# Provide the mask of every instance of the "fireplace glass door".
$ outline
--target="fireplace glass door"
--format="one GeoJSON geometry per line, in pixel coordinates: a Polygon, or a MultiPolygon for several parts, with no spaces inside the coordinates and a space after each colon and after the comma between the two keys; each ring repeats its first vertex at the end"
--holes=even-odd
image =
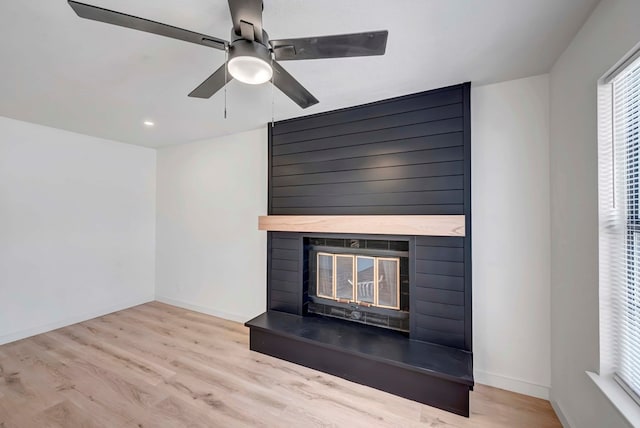
{"type": "Polygon", "coordinates": [[[399,280],[399,266],[398,259],[392,258],[377,258],[377,265],[378,287],[377,286],[378,298],[377,305],[381,307],[393,308],[395,309],[399,308],[399,280]]]}
{"type": "Polygon", "coordinates": [[[353,287],[354,281],[354,256],[348,255],[336,255],[336,299],[339,301],[353,301],[354,299],[353,287]]]}
{"type": "Polygon", "coordinates": [[[376,301],[375,272],[375,258],[371,257],[357,256],[357,278],[356,297],[356,301],[374,305],[376,301]]]}
{"type": "Polygon", "coordinates": [[[318,253],[317,260],[317,270],[318,274],[317,279],[317,295],[321,297],[329,298],[333,299],[335,295],[334,286],[334,270],[333,266],[334,262],[334,257],[332,254],[322,253],[318,253]]]}
{"type": "Polygon", "coordinates": [[[366,256],[345,254],[335,254],[320,252],[317,255],[317,296],[342,302],[352,302],[366,306],[374,306],[400,310],[400,258],[366,256]]]}

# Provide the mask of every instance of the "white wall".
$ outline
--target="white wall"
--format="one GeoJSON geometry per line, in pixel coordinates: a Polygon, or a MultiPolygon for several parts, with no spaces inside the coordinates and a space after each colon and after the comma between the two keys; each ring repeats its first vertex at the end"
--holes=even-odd
{"type": "Polygon", "coordinates": [[[155,187],[155,151],[0,117],[0,344],[118,310],[154,299],[155,187]]]}
{"type": "Polygon", "coordinates": [[[245,321],[266,310],[266,232],[257,231],[258,216],[267,214],[267,130],[263,128],[225,137],[194,143],[158,149],[157,176],[157,246],[156,295],[158,300],[234,320],[245,321]]]}
{"type": "Polygon", "coordinates": [[[599,366],[598,257],[597,110],[597,80],[640,41],[640,0],[603,0],[554,66],[550,74],[550,124],[552,267],[551,321],[552,329],[552,402],[572,427],[612,427],[627,426],[614,408],[586,375],[584,370],[597,371],[599,366]]]}
{"type": "Polygon", "coordinates": [[[550,290],[549,138],[548,112],[549,98],[548,74],[529,78],[472,88],[472,189],[474,369],[476,382],[548,399],[550,383],[550,290]]]}

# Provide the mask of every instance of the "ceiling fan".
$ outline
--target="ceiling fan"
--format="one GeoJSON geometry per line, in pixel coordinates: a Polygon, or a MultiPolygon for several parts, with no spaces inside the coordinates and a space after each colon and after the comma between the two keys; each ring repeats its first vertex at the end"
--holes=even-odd
{"type": "Polygon", "coordinates": [[[261,0],[228,0],[233,25],[231,31],[231,42],[222,39],[110,10],[74,1],[67,1],[79,17],[160,35],[227,51],[227,61],[202,83],[189,94],[190,97],[209,98],[234,78],[244,83],[253,84],[260,84],[271,80],[273,84],[303,109],[318,103],[317,99],[280,65],[277,61],[333,58],[380,55],[385,53],[388,31],[379,31],[305,38],[270,40],[262,25],[263,4],[261,0]]]}

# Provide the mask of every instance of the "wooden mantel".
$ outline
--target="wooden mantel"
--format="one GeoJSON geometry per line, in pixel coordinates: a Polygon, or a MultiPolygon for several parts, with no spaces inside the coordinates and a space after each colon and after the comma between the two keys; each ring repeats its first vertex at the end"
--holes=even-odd
{"type": "Polygon", "coordinates": [[[332,216],[282,215],[259,216],[259,230],[284,232],[344,233],[364,234],[420,235],[425,236],[454,236],[461,237],[465,236],[465,215],[336,215],[332,216]]]}

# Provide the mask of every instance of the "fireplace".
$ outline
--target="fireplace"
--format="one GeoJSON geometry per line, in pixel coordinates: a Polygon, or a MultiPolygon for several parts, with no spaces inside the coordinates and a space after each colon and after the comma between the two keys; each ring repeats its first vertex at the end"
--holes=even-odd
{"type": "MultiPolygon", "coordinates": [[[[473,387],[472,354],[465,349],[467,310],[464,277],[464,236],[413,236],[354,233],[350,234],[289,232],[268,232],[268,311],[245,324],[250,327],[250,346],[253,350],[310,367],[463,415],[469,412],[469,389],[473,387]]],[[[363,224],[370,220],[362,217],[363,224]]]]}
{"type": "Polygon", "coordinates": [[[267,231],[267,311],[248,322],[251,349],[459,414],[469,415],[469,392],[473,387],[471,276],[471,173],[470,84],[467,83],[378,102],[279,122],[268,126],[268,215],[259,219],[259,229],[267,231]]]}
{"type": "Polygon", "coordinates": [[[308,297],[307,312],[315,315],[331,317],[408,333],[410,329],[409,266],[409,240],[363,239],[357,236],[342,239],[323,237],[304,238],[304,263],[308,265],[305,281],[308,285],[308,297]]]}

